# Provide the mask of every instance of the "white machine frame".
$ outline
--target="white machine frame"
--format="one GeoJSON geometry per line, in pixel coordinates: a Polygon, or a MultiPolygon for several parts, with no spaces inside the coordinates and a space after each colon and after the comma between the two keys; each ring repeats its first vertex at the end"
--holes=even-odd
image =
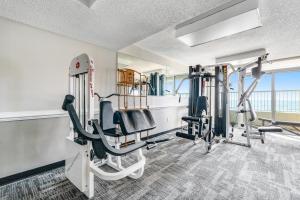
{"type": "MultiPolygon", "coordinates": [[[[238,122],[239,128],[245,129],[244,130],[246,139],[246,143],[239,142],[235,141],[232,140],[232,136],[230,136],[229,130],[230,126],[229,119],[229,105],[227,105],[227,120],[228,118],[227,127],[228,127],[226,137],[226,143],[235,144],[251,148],[251,136],[252,130],[250,122],[247,115],[248,110],[247,106],[247,102],[258,84],[263,73],[259,72],[261,73],[255,77],[255,79],[247,89],[245,92],[244,81],[244,79],[246,75],[248,69],[252,69],[252,68],[256,67],[266,61],[268,54],[265,54],[261,56],[260,55],[259,60],[247,64],[236,69],[233,65],[229,64],[231,67],[232,71],[228,76],[228,81],[230,77],[233,73],[238,73],[238,95],[240,98],[238,105],[237,104],[238,110],[238,122]]],[[[227,94],[227,102],[230,102],[229,92],[227,94]]],[[[227,86],[228,90],[229,91],[229,80],[227,86]]]]}
{"type": "MultiPolygon", "coordinates": [[[[66,158],[65,173],[67,178],[82,192],[89,198],[94,197],[94,175],[95,175],[104,180],[118,180],[127,177],[135,179],[140,178],[143,174],[146,160],[144,156],[141,148],[132,153],[136,154],[137,162],[126,168],[122,165],[122,156],[115,156],[108,154],[106,159],[94,160],[92,153],[92,142],[88,140],[81,141],[74,129],[71,120],[70,122],[70,129],[69,136],[66,137],[66,158]],[[104,165],[107,165],[116,170],[118,172],[107,172],[99,168],[104,165]]],[[[74,106],[79,117],[81,123],[86,131],[92,134],[93,133],[93,129],[89,122],[91,120],[95,118],[94,101],[95,68],[93,59],[86,54],[83,54],[73,59],[69,68],[69,93],[76,97],[75,100],[74,106]]],[[[116,149],[120,149],[121,141],[107,135],[106,137],[110,144],[114,145],[116,149]]],[[[136,143],[140,141],[140,134],[135,134],[136,143]]]]}

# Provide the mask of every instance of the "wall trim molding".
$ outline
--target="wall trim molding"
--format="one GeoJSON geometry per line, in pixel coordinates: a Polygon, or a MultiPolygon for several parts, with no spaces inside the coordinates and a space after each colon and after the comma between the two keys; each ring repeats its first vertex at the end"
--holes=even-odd
{"type": "Polygon", "coordinates": [[[51,118],[68,117],[67,112],[60,110],[41,110],[39,111],[30,111],[12,112],[0,112],[0,122],[21,121],[29,120],[44,119],[51,118]]]}
{"type": "MultiPolygon", "coordinates": [[[[68,115],[66,111],[60,110],[41,110],[37,111],[30,111],[10,112],[0,112],[0,122],[6,122],[19,121],[34,120],[43,119],[56,118],[67,117],[68,115]]],[[[188,107],[185,105],[181,105],[177,106],[164,106],[150,107],[150,110],[172,109],[184,108],[188,107]]],[[[99,113],[98,109],[97,111],[96,109],[95,113],[99,113]]]]}

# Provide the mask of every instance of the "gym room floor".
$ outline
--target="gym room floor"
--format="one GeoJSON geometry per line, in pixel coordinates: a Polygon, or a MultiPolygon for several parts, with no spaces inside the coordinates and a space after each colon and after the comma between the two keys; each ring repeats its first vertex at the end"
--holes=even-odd
{"type": "MultiPolygon", "coordinates": [[[[252,140],[253,148],[249,148],[228,144],[219,144],[211,153],[203,155],[202,150],[199,145],[195,145],[190,141],[177,138],[150,151],[145,150],[145,154],[147,161],[145,172],[142,178],[135,180],[128,178],[116,181],[104,181],[95,177],[95,199],[115,200],[128,199],[132,200],[137,199],[146,199],[150,200],[163,199],[214,199],[218,200],[225,199],[280,199],[284,200],[293,199],[300,199],[300,149],[299,145],[300,137],[286,133],[280,135],[272,134],[267,135],[265,144],[261,144],[259,140],[252,140]]],[[[0,187],[0,199],[4,200],[19,199],[85,199],[87,198],[67,180],[64,174],[64,169],[63,167],[0,187]]]]}

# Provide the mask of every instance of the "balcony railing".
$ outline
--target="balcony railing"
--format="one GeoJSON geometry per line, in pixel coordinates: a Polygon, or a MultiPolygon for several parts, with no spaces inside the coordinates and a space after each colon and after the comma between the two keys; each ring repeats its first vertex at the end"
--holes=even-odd
{"type": "MultiPolygon", "coordinates": [[[[300,113],[300,90],[278,90],[273,92],[275,92],[275,112],[292,113],[300,113]]],[[[256,91],[251,94],[250,99],[250,100],[255,111],[260,112],[272,112],[272,92],[270,91],[256,91]]],[[[230,95],[230,110],[237,110],[237,106],[239,98],[237,92],[231,92],[230,95]]]]}

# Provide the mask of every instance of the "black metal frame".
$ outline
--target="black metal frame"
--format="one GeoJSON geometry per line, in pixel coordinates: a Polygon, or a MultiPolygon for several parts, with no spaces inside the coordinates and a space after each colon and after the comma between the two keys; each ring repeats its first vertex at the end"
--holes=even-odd
{"type": "Polygon", "coordinates": [[[182,132],[177,132],[176,136],[192,140],[196,140],[196,134],[194,128],[199,131],[198,135],[201,135],[203,140],[211,144],[214,137],[219,136],[226,137],[227,113],[226,115],[227,95],[227,87],[226,89],[227,81],[227,66],[223,65],[215,66],[214,70],[214,74],[208,73],[199,65],[194,66],[189,66],[189,75],[188,77],[190,82],[189,95],[188,116],[195,116],[196,113],[197,99],[200,96],[207,96],[205,93],[206,82],[210,82],[209,89],[209,97],[210,101],[209,104],[210,108],[209,111],[209,115],[205,117],[208,122],[208,132],[202,136],[202,123],[196,123],[192,121],[188,121],[187,133],[182,132]],[[212,100],[213,96],[215,100],[214,120],[211,112],[212,100]],[[215,87],[214,96],[212,93],[212,87],[215,87]],[[214,121],[215,126],[213,131],[212,125],[213,119],[214,121]],[[223,80],[220,80],[219,77],[223,77],[223,80]]]}

